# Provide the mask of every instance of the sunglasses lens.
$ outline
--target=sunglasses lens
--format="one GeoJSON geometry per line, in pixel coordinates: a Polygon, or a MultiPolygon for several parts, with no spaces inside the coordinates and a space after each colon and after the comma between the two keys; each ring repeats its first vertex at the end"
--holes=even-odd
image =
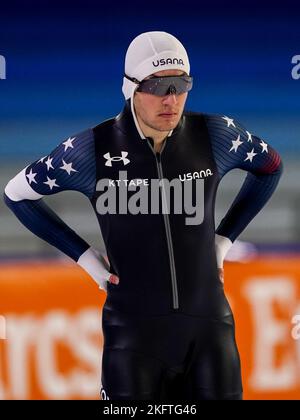
{"type": "Polygon", "coordinates": [[[155,95],[158,96],[164,96],[170,94],[174,94],[179,95],[186,92],[190,91],[192,87],[193,81],[192,77],[188,76],[170,76],[166,77],[154,77],[150,79],[142,81],[139,85],[137,91],[155,95]]]}

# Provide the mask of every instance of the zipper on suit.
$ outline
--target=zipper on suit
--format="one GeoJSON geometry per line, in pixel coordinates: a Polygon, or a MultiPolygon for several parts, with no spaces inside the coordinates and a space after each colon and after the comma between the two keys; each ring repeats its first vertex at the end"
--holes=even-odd
{"type": "MultiPolygon", "coordinates": [[[[170,266],[171,279],[172,285],[173,309],[179,309],[178,290],[175,263],[173,245],[169,218],[168,214],[164,213],[163,215],[166,234],[170,266]]],[[[166,139],[160,152],[156,152],[147,138],[147,142],[153,153],[155,157],[157,169],[159,180],[163,180],[163,173],[161,159],[161,155],[164,149],[166,143],[166,139]]],[[[164,185],[161,181],[162,195],[162,199],[164,202],[166,204],[166,195],[164,185]]],[[[165,204],[164,208],[166,208],[165,204]]]]}

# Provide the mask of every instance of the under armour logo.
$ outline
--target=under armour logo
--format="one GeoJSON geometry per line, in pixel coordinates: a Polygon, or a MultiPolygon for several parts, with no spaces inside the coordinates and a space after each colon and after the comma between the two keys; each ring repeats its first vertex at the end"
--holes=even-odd
{"type": "Polygon", "coordinates": [[[124,151],[122,151],[121,154],[121,156],[117,156],[111,157],[109,152],[103,155],[103,157],[107,160],[105,164],[107,166],[112,166],[112,162],[119,161],[123,161],[123,164],[126,165],[131,161],[128,159],[127,158],[128,152],[124,151]]]}

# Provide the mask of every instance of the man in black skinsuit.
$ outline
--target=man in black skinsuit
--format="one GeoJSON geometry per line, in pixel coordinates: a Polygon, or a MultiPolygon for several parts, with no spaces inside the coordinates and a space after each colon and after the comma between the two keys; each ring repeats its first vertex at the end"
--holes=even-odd
{"type": "Polygon", "coordinates": [[[234,118],[184,111],[185,102],[192,85],[188,56],[182,44],[173,36],[164,32],[149,32],[140,35],[133,40],[126,53],[123,91],[126,103],[122,113],[61,143],[52,153],[28,166],[9,182],[5,190],[5,201],[23,223],[36,234],[67,254],[90,274],[102,288],[107,289],[107,297],[103,310],[104,350],[102,364],[102,398],[111,400],[200,399],[242,399],[240,362],[235,337],[233,316],[223,290],[223,260],[232,243],[267,202],[277,186],[282,169],[281,160],[277,152],[264,141],[244,129],[234,118]],[[54,214],[40,199],[44,196],[69,189],[82,191],[91,201],[100,225],[107,252],[107,267],[101,256],[54,214]],[[215,199],[220,179],[234,167],[247,171],[247,176],[240,191],[217,229],[214,221],[215,199]],[[153,205],[152,184],[157,179],[160,201],[159,212],[145,211],[131,213],[114,206],[105,210],[104,203],[109,193],[124,201],[124,186],[133,183],[133,187],[126,190],[126,205],[135,198],[136,191],[143,191],[139,201],[146,197],[153,205]],[[174,191],[192,189],[195,218],[191,222],[185,195],[180,198],[184,205],[178,213],[176,200],[167,207],[162,206],[168,199],[167,182],[177,181],[174,191]]]}

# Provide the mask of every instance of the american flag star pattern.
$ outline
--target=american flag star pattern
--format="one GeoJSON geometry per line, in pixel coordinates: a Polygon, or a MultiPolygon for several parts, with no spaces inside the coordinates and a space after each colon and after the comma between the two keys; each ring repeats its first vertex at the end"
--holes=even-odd
{"type": "Polygon", "coordinates": [[[94,189],[96,173],[94,154],[94,142],[92,130],[87,130],[75,136],[70,137],[57,146],[49,155],[45,156],[28,166],[26,170],[26,177],[29,184],[36,192],[42,195],[48,195],[62,191],[69,190],[74,190],[79,191],[90,197],[92,196],[94,189]]]}
{"type": "Polygon", "coordinates": [[[217,164],[220,177],[222,178],[226,173],[235,168],[239,168],[251,172],[266,174],[274,172],[280,165],[281,161],[279,155],[263,140],[247,131],[239,122],[234,119],[225,116],[221,117],[218,115],[206,115],[207,126],[212,140],[212,147],[217,164]]]}

